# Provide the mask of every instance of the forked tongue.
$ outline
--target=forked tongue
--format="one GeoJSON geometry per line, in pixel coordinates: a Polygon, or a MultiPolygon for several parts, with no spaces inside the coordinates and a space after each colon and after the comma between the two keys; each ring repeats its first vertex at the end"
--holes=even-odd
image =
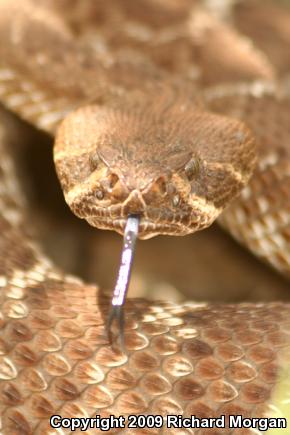
{"type": "Polygon", "coordinates": [[[122,350],[124,350],[124,306],[127,292],[130,280],[131,270],[133,261],[136,242],[138,234],[140,219],[140,215],[129,215],[126,224],[124,233],[123,244],[120,267],[111,303],[111,310],[107,322],[107,334],[111,342],[111,328],[115,319],[118,327],[118,333],[122,350]]]}

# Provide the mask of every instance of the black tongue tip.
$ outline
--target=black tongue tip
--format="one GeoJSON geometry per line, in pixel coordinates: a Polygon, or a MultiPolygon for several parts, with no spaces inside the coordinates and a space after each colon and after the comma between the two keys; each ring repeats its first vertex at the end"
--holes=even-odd
{"type": "Polygon", "coordinates": [[[116,306],[112,306],[106,323],[106,333],[108,340],[111,344],[113,343],[113,339],[112,328],[113,324],[116,322],[118,331],[117,340],[119,337],[121,350],[124,352],[125,347],[124,330],[124,307],[115,305],[116,306]]]}

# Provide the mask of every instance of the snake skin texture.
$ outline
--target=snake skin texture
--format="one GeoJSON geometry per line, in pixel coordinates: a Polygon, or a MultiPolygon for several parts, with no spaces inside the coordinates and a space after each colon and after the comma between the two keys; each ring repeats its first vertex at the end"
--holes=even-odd
{"type": "MultiPolygon", "coordinates": [[[[110,301],[99,288],[63,272],[46,257],[35,237],[21,182],[13,160],[12,126],[3,118],[0,129],[0,435],[61,434],[69,431],[50,427],[49,418],[54,414],[70,418],[118,415],[172,415],[207,417],[242,415],[246,417],[289,417],[290,359],[290,304],[285,302],[228,304],[152,302],[142,299],[129,299],[126,304],[125,342],[126,353],[108,343],[104,328],[110,301]]],[[[161,85],[183,90],[207,109],[245,122],[255,134],[258,151],[257,167],[249,184],[220,217],[222,225],[253,252],[288,277],[290,272],[290,127],[289,73],[290,13],[274,2],[249,1],[225,2],[182,0],[112,1],[109,9],[105,2],[53,0],[11,2],[0,0],[0,52],[0,100],[6,107],[37,127],[54,134],[58,125],[69,112],[86,104],[111,105],[125,94],[139,96],[161,85]]],[[[184,434],[203,435],[240,433],[244,435],[261,433],[256,429],[169,429],[164,425],[159,429],[110,429],[109,434],[184,434]]],[[[104,433],[97,429],[88,429],[87,434],[104,433]]]]}

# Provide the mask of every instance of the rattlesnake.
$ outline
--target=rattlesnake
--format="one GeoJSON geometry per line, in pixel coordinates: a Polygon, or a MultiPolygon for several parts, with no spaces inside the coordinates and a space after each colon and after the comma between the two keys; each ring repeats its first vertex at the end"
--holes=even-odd
{"type": "MultiPolygon", "coordinates": [[[[54,133],[62,120],[66,118],[57,131],[55,161],[66,199],[74,212],[94,225],[123,232],[126,215],[141,212],[140,236],[144,238],[161,233],[183,235],[208,226],[246,184],[241,194],[221,216],[221,223],[238,239],[287,276],[290,269],[289,234],[289,87],[287,77],[290,14],[270,2],[220,2],[219,7],[212,1],[120,1],[104,2],[32,1],[10,2],[2,0],[0,4],[0,34],[1,38],[0,97],[5,106],[39,128],[54,133]],[[234,27],[254,38],[255,46],[236,32],[234,27]],[[266,31],[273,32],[273,41],[265,43],[266,31]],[[258,33],[251,24],[252,15],[260,25],[258,33]],[[257,158],[258,164],[249,183],[257,158]],[[258,152],[256,157],[254,136],[258,152]]],[[[68,417],[119,414],[176,414],[206,416],[237,414],[256,417],[283,412],[283,404],[288,402],[289,324],[290,305],[281,303],[222,305],[186,303],[180,306],[169,302],[151,303],[144,300],[127,300],[125,333],[127,353],[110,346],[104,334],[104,321],[108,311],[108,301],[94,287],[60,271],[43,254],[31,236],[20,189],[10,156],[8,139],[3,127],[1,137],[1,331],[0,388],[1,430],[3,434],[58,433],[49,427],[49,417],[54,414],[68,417]]],[[[186,429],[176,432],[163,428],[148,433],[191,433],[208,434],[207,430],[186,429]]],[[[147,433],[142,430],[124,429],[121,433],[147,433]]],[[[224,428],[221,433],[233,433],[224,428]]]]}

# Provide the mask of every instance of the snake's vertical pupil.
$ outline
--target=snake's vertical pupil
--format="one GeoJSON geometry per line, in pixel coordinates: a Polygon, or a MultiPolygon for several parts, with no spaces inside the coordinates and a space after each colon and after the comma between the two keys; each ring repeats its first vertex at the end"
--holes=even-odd
{"type": "Polygon", "coordinates": [[[111,311],[108,318],[107,325],[107,332],[109,336],[113,321],[116,319],[118,324],[121,341],[123,342],[124,316],[124,305],[129,284],[134,253],[139,228],[140,216],[136,215],[129,215],[126,225],[124,233],[123,245],[121,258],[121,262],[111,304],[111,311]]]}

